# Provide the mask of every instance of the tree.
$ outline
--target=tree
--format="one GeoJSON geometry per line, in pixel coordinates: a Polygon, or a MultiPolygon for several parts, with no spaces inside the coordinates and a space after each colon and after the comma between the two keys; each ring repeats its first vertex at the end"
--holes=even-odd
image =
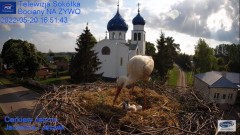
{"type": "Polygon", "coordinates": [[[96,40],[88,28],[87,26],[86,29],[85,28],[84,33],[81,34],[76,41],[77,48],[74,49],[78,52],[72,58],[70,64],[69,71],[71,78],[74,82],[90,82],[95,81],[98,75],[95,74],[95,73],[100,67],[98,66],[102,63],[100,63],[98,58],[97,57],[97,53],[96,53],[92,50],[95,44],[96,44],[96,40]]]}
{"type": "Polygon", "coordinates": [[[215,56],[213,54],[214,50],[211,48],[209,46],[205,41],[204,39],[199,39],[197,45],[196,47],[195,45],[195,53],[193,61],[194,60],[195,71],[196,70],[195,72],[200,73],[207,72],[213,70],[217,70],[217,60],[215,56]]]}
{"type": "Polygon", "coordinates": [[[154,56],[156,53],[155,45],[154,44],[150,42],[146,42],[146,55],[150,56],[154,56]]]}
{"type": "Polygon", "coordinates": [[[3,63],[7,65],[7,68],[12,67],[13,67],[18,77],[33,77],[35,76],[35,72],[38,70],[39,66],[39,62],[37,56],[37,51],[34,44],[29,43],[26,41],[11,39],[4,43],[2,51],[1,56],[3,60],[3,63]]]}
{"type": "Polygon", "coordinates": [[[180,50],[179,45],[179,44],[174,43],[174,39],[171,37],[167,37],[166,39],[164,33],[161,32],[160,39],[157,39],[157,48],[158,52],[154,58],[155,66],[155,72],[158,77],[159,75],[161,79],[165,79],[166,76],[168,71],[169,70],[173,68],[173,63],[175,59],[177,56],[178,51],[180,50]]]}
{"type": "Polygon", "coordinates": [[[50,56],[54,56],[56,55],[52,52],[53,51],[49,49],[48,55],[50,56]]]}
{"type": "Polygon", "coordinates": [[[227,70],[233,72],[240,72],[240,44],[236,45],[237,44],[233,44],[229,45],[226,47],[227,53],[228,62],[227,65],[227,70]]]}
{"type": "Polygon", "coordinates": [[[179,55],[178,53],[177,59],[176,57],[175,63],[179,65],[183,70],[188,71],[192,70],[191,56],[184,53],[185,54],[180,53],[179,55]]]}

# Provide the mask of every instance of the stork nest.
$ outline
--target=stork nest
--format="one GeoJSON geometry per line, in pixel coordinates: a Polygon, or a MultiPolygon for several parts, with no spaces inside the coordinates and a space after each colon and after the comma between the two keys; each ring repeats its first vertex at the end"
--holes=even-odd
{"type": "MultiPolygon", "coordinates": [[[[40,97],[36,106],[42,106],[40,110],[38,109],[35,110],[35,117],[44,116],[48,118],[57,118],[57,122],[49,123],[44,124],[56,125],[60,125],[64,127],[64,130],[54,130],[44,131],[40,130],[30,134],[96,134],[102,135],[115,134],[212,134],[216,132],[216,121],[222,117],[223,117],[223,112],[218,109],[215,105],[205,103],[197,97],[195,93],[190,94],[190,90],[184,94],[177,89],[167,87],[154,84],[147,85],[146,96],[147,101],[146,110],[142,111],[127,111],[122,109],[121,103],[126,100],[130,100],[130,104],[140,105],[144,106],[143,99],[143,89],[140,87],[135,87],[134,91],[130,99],[129,90],[124,89],[118,98],[115,106],[112,106],[112,101],[115,95],[115,85],[107,83],[98,82],[93,84],[71,85],[66,85],[56,88],[52,91],[44,94],[40,97]]],[[[40,123],[32,123],[36,125],[40,123]]]]}

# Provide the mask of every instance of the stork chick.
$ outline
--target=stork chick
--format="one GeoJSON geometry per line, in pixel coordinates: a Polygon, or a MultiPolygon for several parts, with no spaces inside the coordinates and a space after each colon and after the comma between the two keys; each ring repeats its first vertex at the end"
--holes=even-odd
{"type": "Polygon", "coordinates": [[[137,106],[133,104],[131,106],[131,103],[130,105],[128,101],[124,101],[122,105],[123,105],[123,109],[126,110],[134,111],[138,111],[142,110],[142,106],[141,105],[137,105],[137,106]]]}

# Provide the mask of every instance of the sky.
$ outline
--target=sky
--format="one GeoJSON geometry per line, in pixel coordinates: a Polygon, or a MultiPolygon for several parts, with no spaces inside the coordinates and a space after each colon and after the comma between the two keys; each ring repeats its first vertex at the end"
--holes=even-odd
{"type": "MultiPolygon", "coordinates": [[[[218,45],[224,43],[230,44],[233,43],[239,43],[239,0],[119,0],[119,10],[121,15],[125,20],[128,25],[127,39],[131,39],[131,30],[133,29],[132,20],[137,14],[138,7],[136,3],[140,3],[140,13],[145,20],[146,41],[156,44],[156,40],[159,39],[161,31],[167,36],[173,37],[176,43],[180,44],[180,48],[182,53],[194,55],[194,48],[199,38],[203,38],[209,45],[209,46],[214,48],[218,45]]],[[[44,24],[45,23],[27,24],[22,23],[10,24],[4,24],[0,23],[0,49],[2,49],[3,43],[12,38],[26,40],[32,43],[34,43],[37,49],[42,52],[47,52],[51,50],[54,52],[74,52],[76,47],[76,38],[82,33],[85,28],[87,23],[90,30],[97,40],[98,41],[104,39],[106,34],[108,21],[116,14],[117,8],[117,0],[67,0],[70,1],[77,1],[81,3],[81,14],[68,15],[68,23],[64,24],[60,23],[44,24]]],[[[17,17],[32,16],[19,14],[15,15],[0,15],[0,17],[4,17],[8,16],[13,17],[17,17]]],[[[45,9],[41,7],[33,8],[27,7],[26,9],[45,9]]],[[[54,0],[37,0],[44,2],[52,1],[54,0]]],[[[37,1],[35,0],[28,0],[31,1],[37,1]]]]}

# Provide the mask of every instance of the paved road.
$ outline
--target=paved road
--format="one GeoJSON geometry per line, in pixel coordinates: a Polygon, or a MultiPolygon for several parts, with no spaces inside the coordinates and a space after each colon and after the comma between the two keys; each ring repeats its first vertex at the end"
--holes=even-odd
{"type": "MultiPolygon", "coordinates": [[[[18,117],[32,118],[33,111],[36,103],[36,101],[34,98],[41,96],[40,95],[28,89],[21,86],[13,87],[8,88],[4,86],[1,86],[0,89],[0,106],[5,114],[7,115],[5,116],[18,117]]],[[[25,131],[21,130],[23,131],[18,131],[20,135],[24,135],[28,133],[30,131],[25,131]]],[[[20,126],[18,125],[20,124],[14,124],[14,126],[20,126]]],[[[24,125],[21,123],[20,125],[24,125]]],[[[30,125],[29,123],[26,124],[30,125]]]]}

